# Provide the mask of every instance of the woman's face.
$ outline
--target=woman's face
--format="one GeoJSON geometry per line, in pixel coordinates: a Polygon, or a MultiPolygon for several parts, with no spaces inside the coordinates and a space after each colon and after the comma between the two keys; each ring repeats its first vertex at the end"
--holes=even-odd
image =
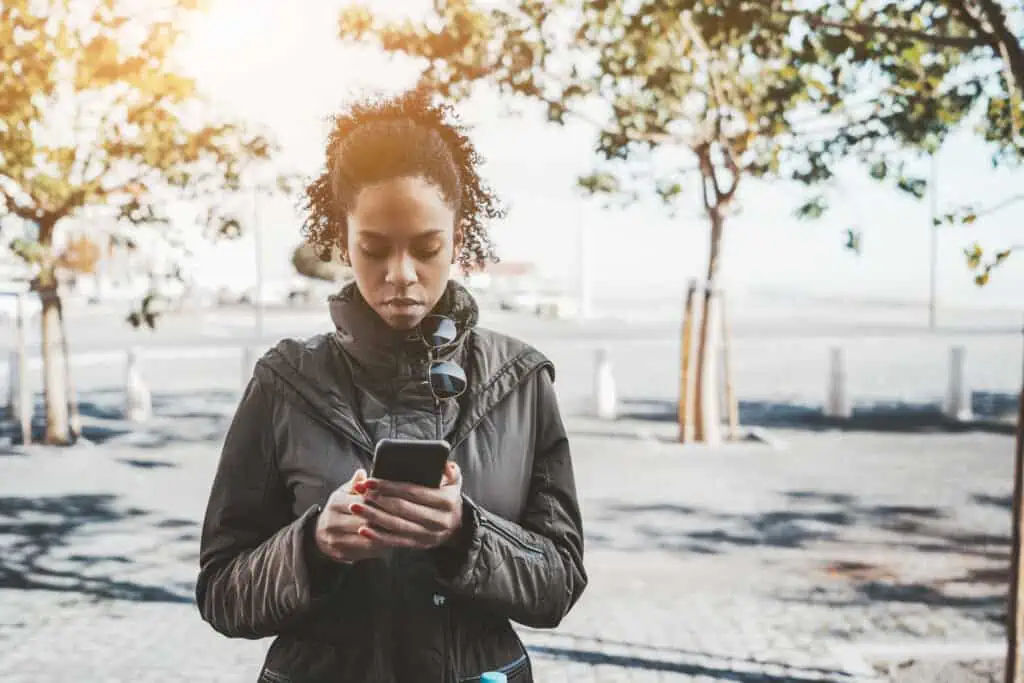
{"type": "Polygon", "coordinates": [[[438,302],[448,282],[455,249],[455,214],[438,188],[422,177],[399,177],[364,187],[359,193],[348,217],[347,252],[360,293],[378,315],[393,329],[408,330],[419,324],[438,302]]]}

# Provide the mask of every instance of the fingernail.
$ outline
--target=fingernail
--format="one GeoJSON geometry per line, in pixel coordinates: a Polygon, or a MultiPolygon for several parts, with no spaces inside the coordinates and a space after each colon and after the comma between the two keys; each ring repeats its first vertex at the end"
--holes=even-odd
{"type": "Polygon", "coordinates": [[[354,514],[361,514],[365,512],[366,508],[362,505],[358,503],[354,503],[349,506],[350,511],[354,514]]]}
{"type": "Polygon", "coordinates": [[[370,489],[374,490],[378,489],[379,485],[377,481],[373,480],[369,480],[365,482],[365,486],[370,489]]]}
{"type": "Polygon", "coordinates": [[[366,492],[366,484],[362,482],[354,484],[353,488],[356,493],[362,494],[366,492]]]}
{"type": "Polygon", "coordinates": [[[358,531],[358,534],[366,538],[371,538],[372,540],[372,535],[369,530],[369,529],[365,527],[361,527],[358,531]]]}

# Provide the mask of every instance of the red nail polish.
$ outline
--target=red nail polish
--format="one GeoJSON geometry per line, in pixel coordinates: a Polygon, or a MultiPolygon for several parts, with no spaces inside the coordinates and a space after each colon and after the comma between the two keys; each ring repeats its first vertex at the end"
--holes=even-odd
{"type": "Polygon", "coordinates": [[[363,536],[363,537],[372,539],[372,536],[370,530],[365,527],[361,527],[358,531],[359,535],[363,536]]]}
{"type": "Polygon", "coordinates": [[[370,489],[374,490],[378,489],[379,485],[377,481],[371,480],[365,482],[365,486],[370,489]]]}
{"type": "Polygon", "coordinates": [[[351,512],[355,514],[361,514],[365,512],[366,508],[362,505],[358,503],[352,503],[350,507],[351,512]]]}
{"type": "Polygon", "coordinates": [[[364,494],[366,491],[366,483],[361,482],[354,485],[353,488],[354,491],[359,494],[364,494]]]}

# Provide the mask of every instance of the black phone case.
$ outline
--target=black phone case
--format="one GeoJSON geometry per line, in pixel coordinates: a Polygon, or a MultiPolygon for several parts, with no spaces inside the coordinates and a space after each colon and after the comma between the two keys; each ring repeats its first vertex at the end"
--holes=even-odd
{"type": "Polygon", "coordinates": [[[376,444],[371,477],[381,479],[410,483],[433,488],[440,487],[446,462],[450,454],[450,445],[445,441],[429,440],[383,439],[376,444]]]}

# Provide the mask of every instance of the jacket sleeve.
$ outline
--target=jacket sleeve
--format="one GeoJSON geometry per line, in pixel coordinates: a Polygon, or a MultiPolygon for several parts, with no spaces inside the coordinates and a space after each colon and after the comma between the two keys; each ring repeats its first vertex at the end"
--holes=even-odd
{"type": "Polygon", "coordinates": [[[279,475],[274,445],[271,409],[265,389],[256,378],[248,384],[226,436],[204,518],[200,552],[200,570],[196,587],[197,604],[203,619],[225,636],[255,639],[274,635],[315,608],[340,582],[347,568],[318,554],[312,534],[320,506],[313,506],[296,519],[292,514],[290,496],[279,475]]]}
{"type": "Polygon", "coordinates": [[[464,495],[463,500],[463,528],[458,538],[449,546],[437,550],[436,565],[440,582],[455,594],[472,599],[483,607],[527,626],[538,628],[555,628],[582,594],[587,582],[583,561],[583,532],[567,435],[559,413],[552,380],[546,371],[538,372],[535,455],[527,501],[519,524],[491,513],[464,495]]]}

